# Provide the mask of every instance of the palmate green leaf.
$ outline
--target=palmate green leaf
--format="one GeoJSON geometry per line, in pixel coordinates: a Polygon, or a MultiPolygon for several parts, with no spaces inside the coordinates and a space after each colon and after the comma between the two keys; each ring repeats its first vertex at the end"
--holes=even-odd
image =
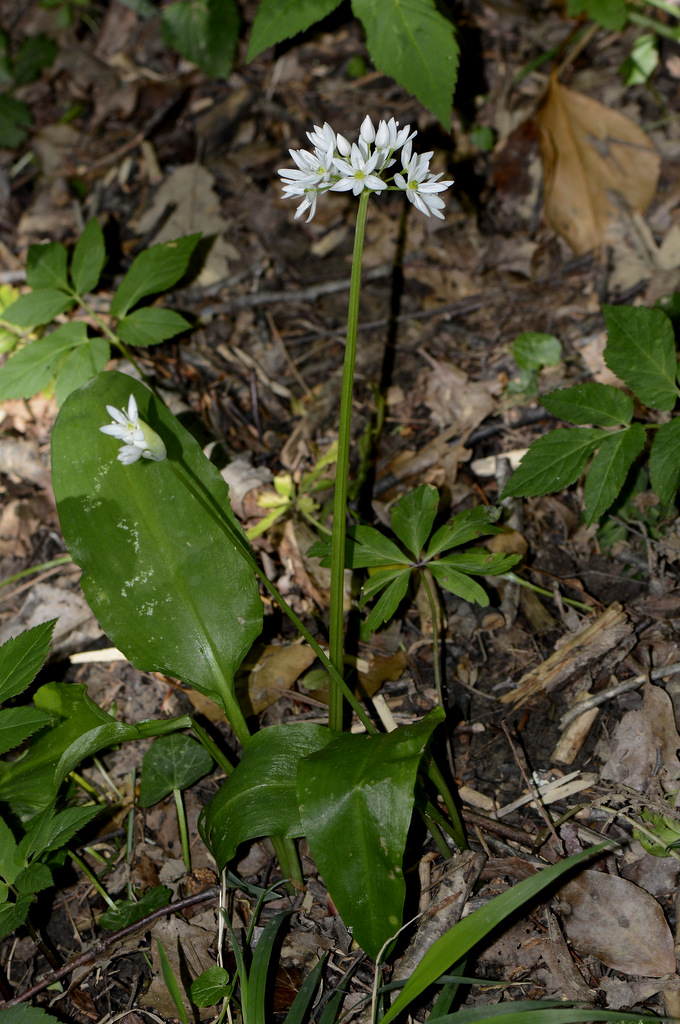
{"type": "Polygon", "coordinates": [[[650,484],[659,497],[663,508],[668,509],[672,505],[680,485],[680,418],[675,417],[655,431],[649,459],[650,484]]]}
{"type": "Polygon", "coordinates": [[[151,392],[131,378],[119,373],[104,373],[64,401],[52,434],[53,485],[63,534],[75,562],[83,568],[81,586],[90,605],[111,640],[142,671],[157,671],[183,679],[224,707],[234,699],[233,675],[262,627],[262,606],[254,573],[244,554],[245,536],[231,509],[227,485],[193,438],[151,392]],[[97,429],[109,420],[106,405],[126,409],[131,393],[136,397],[140,418],[162,437],[169,455],[161,462],[142,460],[127,467],[116,460],[117,441],[97,429]]]}
{"type": "Polygon", "coordinates": [[[448,554],[436,562],[428,564],[428,568],[432,569],[433,565],[445,566],[467,574],[478,575],[497,575],[507,572],[521,560],[521,556],[512,554],[492,553],[481,548],[473,548],[461,553],[448,554]]]}
{"type": "MultiPolygon", "coordinates": [[[[376,567],[394,564],[408,566],[412,562],[396,544],[375,528],[368,526],[356,526],[347,531],[345,564],[347,568],[356,568],[376,567]]],[[[330,567],[331,549],[330,541],[323,539],[315,542],[307,551],[307,556],[320,558],[322,567],[330,567]]]]}
{"type": "Polygon", "coordinates": [[[107,258],[104,236],[97,219],[93,217],[86,226],[75,247],[71,261],[70,274],[74,289],[82,296],[94,290],[98,283],[107,258]]]}
{"type": "Polygon", "coordinates": [[[459,546],[473,540],[477,540],[482,536],[503,533],[502,528],[494,525],[501,515],[502,508],[493,506],[477,506],[477,507],[457,513],[450,522],[439,528],[432,537],[426,551],[426,559],[431,559],[442,552],[450,548],[459,546]]]}
{"type": "Polygon", "coordinates": [[[25,345],[11,356],[0,370],[0,402],[12,398],[29,398],[47,386],[58,371],[72,349],[88,345],[87,328],[83,322],[79,321],[63,325],[44,337],[25,345]]]}
{"type": "Polygon", "coordinates": [[[430,534],[438,508],[439,496],[437,489],[431,485],[423,484],[401,496],[391,509],[391,526],[394,533],[402,542],[410,554],[417,560],[421,556],[422,550],[430,534]]]}
{"type": "Polygon", "coordinates": [[[117,330],[118,335],[125,344],[142,347],[160,343],[185,331],[191,329],[191,324],[180,314],[173,310],[156,307],[143,307],[126,316],[118,323],[117,330]]]}
{"type": "Polygon", "coordinates": [[[178,51],[182,56],[196,64],[211,77],[226,79],[231,71],[238,41],[240,20],[238,6],[234,0],[178,0],[162,10],[162,29],[164,41],[178,51]]]}
{"type": "Polygon", "coordinates": [[[339,6],[341,0],[261,0],[254,20],[246,60],[251,61],[265,49],[306,30],[326,17],[339,6]]]}
{"type": "MultiPolygon", "coordinates": [[[[375,583],[378,576],[391,578],[391,582],[386,578],[380,580],[380,585],[387,587],[369,614],[366,620],[361,626],[361,633],[362,639],[366,639],[384,623],[391,619],[407,592],[410,576],[410,572],[396,572],[378,573],[368,582],[375,583]]],[[[365,586],[360,606],[363,607],[373,594],[367,593],[365,586]]]]}
{"type": "Polygon", "coordinates": [[[192,254],[200,238],[200,232],[171,241],[155,245],[143,251],[136,257],[115,293],[111,305],[111,315],[122,319],[141,299],[167,290],[177,283],[187,270],[192,254]]]}
{"type": "Polygon", "coordinates": [[[589,382],[582,385],[561,389],[548,393],[541,398],[541,402],[548,411],[558,418],[577,424],[590,424],[602,427],[609,427],[630,424],[634,410],[633,400],[626,394],[617,388],[597,382],[589,382]]]}
{"type": "Polygon", "coordinates": [[[299,760],[335,740],[336,734],[325,727],[309,723],[273,725],[254,735],[247,743],[240,763],[218,792],[203,809],[199,824],[200,831],[221,871],[233,857],[239,844],[249,839],[273,835],[296,839],[303,834],[296,791],[299,760]]]}
{"type": "Polygon", "coordinates": [[[26,269],[26,282],[33,290],[53,288],[67,291],[69,287],[67,271],[67,250],[61,243],[53,242],[29,246],[26,269]]]}
{"type": "Polygon", "coordinates": [[[642,424],[635,423],[630,426],[611,435],[603,441],[589,468],[584,492],[587,525],[591,524],[606,511],[621,491],[631,466],[645,446],[646,432],[642,424]]]}
{"type": "MultiPolygon", "coordinates": [[[[524,880],[498,896],[460,921],[429,948],[416,968],[408,979],[400,994],[381,1020],[381,1024],[388,1024],[395,1019],[454,963],[458,962],[499,924],[577,865],[605,847],[601,846],[576,854],[557,864],[549,866],[531,877],[524,880]]],[[[591,1010],[591,1018],[597,1015],[591,1010]]]]}
{"type": "Polygon", "coordinates": [[[559,428],[540,438],[532,444],[506,486],[501,497],[518,496],[524,497],[541,495],[557,491],[575,482],[583,471],[589,457],[608,435],[602,429],[580,427],[576,428],[559,428]]]}
{"type": "Polygon", "coordinates": [[[8,640],[0,647],[0,703],[4,702],[24,691],[33,680],[48,655],[53,630],[57,620],[52,619],[46,622],[27,630],[8,640]]]}
{"type": "Polygon", "coordinates": [[[646,406],[661,410],[672,410],[680,394],[675,384],[676,364],[675,344],[673,328],[670,320],[662,310],[654,308],[619,306],[602,306],[608,333],[608,339],[604,354],[605,363],[630,389],[646,406]]]}
{"type": "Polygon", "coordinates": [[[15,326],[26,329],[50,323],[59,315],[72,307],[75,301],[71,296],[55,288],[42,288],[18,297],[2,314],[2,319],[15,326]]]}
{"type": "Polygon", "coordinates": [[[110,345],[104,338],[97,336],[86,339],[85,343],[73,349],[58,367],[55,377],[55,394],[58,404],[62,404],[71,392],[84,385],[104,369],[110,357],[110,345]]]}
{"type": "Polygon", "coordinates": [[[213,759],[205,748],[190,737],[176,733],[157,739],[144,756],[142,768],[142,778],[139,795],[139,804],[143,807],[148,807],[162,800],[175,789],[182,790],[192,785],[212,770],[213,759]]]}
{"type": "Polygon", "coordinates": [[[19,707],[0,710],[0,755],[16,747],[45,724],[49,723],[50,719],[48,715],[35,708],[29,707],[19,707]]]}
{"type": "Polygon", "coordinates": [[[430,563],[428,567],[436,581],[446,590],[471,603],[475,602],[486,608],[489,603],[489,598],[482,586],[465,573],[447,564],[449,555],[435,562],[430,563]]]}
{"type": "Polygon", "coordinates": [[[377,68],[392,77],[435,115],[446,129],[450,129],[452,98],[457,76],[459,52],[453,24],[438,11],[435,0],[352,0],[352,12],[361,21],[365,32],[369,53],[377,68]]]}
{"type": "Polygon", "coordinates": [[[303,829],[316,864],[345,923],[352,926],[355,940],[375,960],[383,945],[401,927],[405,892],[402,862],[413,810],[415,781],[422,756],[436,725],[446,717],[440,708],[435,708],[421,723],[376,736],[342,734],[326,747],[302,759],[298,772],[298,799],[303,829]]]}

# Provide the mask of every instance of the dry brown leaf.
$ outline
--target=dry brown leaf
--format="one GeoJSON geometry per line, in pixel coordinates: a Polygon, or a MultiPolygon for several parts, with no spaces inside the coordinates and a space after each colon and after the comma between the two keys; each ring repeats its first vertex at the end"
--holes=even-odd
{"type": "Polygon", "coordinates": [[[559,891],[559,896],[565,918],[565,928],[568,938],[579,953],[594,956],[609,967],[625,973],[655,978],[675,972],[675,958],[673,938],[660,906],[650,894],[626,879],[592,870],[586,870],[559,891]]]}
{"type": "Polygon", "coordinates": [[[642,709],[629,711],[622,718],[612,740],[600,742],[597,754],[607,759],[600,776],[603,780],[621,782],[627,786],[640,792],[646,792],[650,782],[658,773],[659,761],[672,779],[680,770],[680,761],[676,753],[680,747],[680,737],[675,727],[672,703],[667,693],[659,686],[646,684],[643,689],[644,704],[642,709]]]}
{"type": "Polygon", "coordinates": [[[553,73],[547,98],[536,119],[541,131],[541,152],[544,165],[545,219],[554,230],[563,236],[577,254],[585,253],[602,243],[608,224],[617,211],[613,196],[633,210],[643,213],[655,194],[659,175],[660,157],[646,134],[627,117],[602,105],[594,99],[560,85],[553,73]]]}
{"type": "Polygon", "coordinates": [[[313,650],[306,645],[297,644],[288,646],[268,645],[261,651],[254,665],[250,657],[249,664],[250,669],[247,679],[247,696],[240,693],[240,686],[237,680],[237,691],[244,705],[248,700],[252,707],[252,713],[258,714],[279,699],[311,665],[316,656],[313,650]]]}

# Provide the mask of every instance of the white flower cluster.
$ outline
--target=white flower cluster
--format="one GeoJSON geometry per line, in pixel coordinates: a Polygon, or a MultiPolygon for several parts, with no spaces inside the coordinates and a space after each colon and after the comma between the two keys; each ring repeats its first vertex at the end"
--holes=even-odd
{"type": "Polygon", "coordinates": [[[127,411],[117,409],[111,405],[106,406],[107,411],[112,418],[114,422],[99,428],[101,432],[114,437],[124,442],[118,453],[117,459],[125,465],[130,465],[142,457],[156,461],[162,461],[167,454],[165,445],[159,435],[143,421],[139,419],[137,403],[133,395],[130,395],[127,411]]]}
{"type": "Polygon", "coordinates": [[[294,218],[308,211],[307,222],[314,216],[318,195],[327,191],[352,191],[355,196],[364,191],[380,192],[393,186],[402,190],[421,213],[443,219],[444,202],[437,194],[452,186],[453,180],[441,181],[442,174],[431,174],[428,167],[433,152],[412,156],[412,140],[417,133],[408,125],[400,129],[394,118],[380,121],[376,130],[368,114],[361,125],[358,142],[351,144],[341,135],[336,134],[328,123],[306,134],[314,150],[289,150],[297,169],[282,169],[278,171],[284,183],[283,197],[303,197],[294,218]],[[381,175],[396,162],[394,155],[400,148],[402,170],[385,179],[381,175]]]}

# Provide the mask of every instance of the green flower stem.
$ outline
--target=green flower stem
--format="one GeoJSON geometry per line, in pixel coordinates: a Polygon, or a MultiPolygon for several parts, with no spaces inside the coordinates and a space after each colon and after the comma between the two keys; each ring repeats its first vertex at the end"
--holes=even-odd
{"type": "MultiPolygon", "coordinates": [[[[351,274],[346,342],[339,419],[331,556],[329,645],[330,661],[339,676],[344,679],[344,661],[343,610],[346,530],[346,512],[348,485],[351,416],[358,323],[362,257],[369,198],[371,193],[365,189],[361,192],[357,216],[351,274]]],[[[343,728],[343,691],[331,676],[329,694],[329,727],[337,732],[341,732],[343,728]]]]}
{"type": "Polygon", "coordinates": [[[198,740],[228,777],[235,771],[235,767],[224,754],[219,746],[214,742],[206,731],[196,721],[192,716],[191,723],[191,727],[198,740]]]}
{"type": "Polygon", "coordinates": [[[282,873],[286,890],[290,894],[304,889],[305,885],[299,857],[294,840],[275,836],[270,837],[282,873]]]}
{"type": "Polygon", "coordinates": [[[99,329],[109,342],[118,348],[126,359],[133,365],[144,381],[155,393],[155,389],[133,355],[127,347],[116,334],[94,310],[89,306],[81,295],[74,291],[71,294],[77,302],[96,322],[99,329]]]}
{"type": "Polygon", "coordinates": [[[448,860],[451,856],[451,852],[442,834],[442,830],[430,815],[428,811],[420,810],[419,812],[422,819],[429,832],[431,837],[443,859],[448,860]]]}
{"type": "Polygon", "coordinates": [[[468,845],[465,836],[463,825],[452,795],[440,770],[433,759],[425,767],[427,776],[441,795],[449,815],[454,841],[460,850],[468,849],[468,845]]]}
{"type": "Polygon", "coordinates": [[[173,790],[173,794],[176,806],[178,825],[182,852],[182,856],[187,872],[191,873],[191,859],[186,816],[185,810],[180,789],[175,787],[173,790]]]}
{"type": "Polygon", "coordinates": [[[71,562],[72,560],[71,556],[67,554],[31,567],[16,573],[0,582],[0,588],[7,586],[21,579],[40,572],[71,562]]]}
{"type": "Polygon", "coordinates": [[[436,690],[440,707],[445,711],[441,675],[441,663],[438,637],[440,626],[440,617],[431,576],[425,568],[420,573],[420,579],[426,591],[431,613],[433,630],[432,635],[433,663],[436,690]]]}

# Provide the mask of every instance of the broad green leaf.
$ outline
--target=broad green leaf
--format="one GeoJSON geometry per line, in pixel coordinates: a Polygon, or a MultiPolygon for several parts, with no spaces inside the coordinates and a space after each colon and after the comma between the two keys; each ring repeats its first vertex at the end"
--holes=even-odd
{"type": "Polygon", "coordinates": [[[111,316],[119,318],[125,317],[129,310],[143,298],[165,291],[177,283],[187,270],[191,256],[200,238],[199,233],[155,245],[143,251],[136,257],[115,293],[111,305],[111,316]]]}
{"type": "Polygon", "coordinates": [[[435,562],[430,563],[428,567],[436,581],[446,590],[471,603],[475,602],[486,608],[489,603],[489,598],[482,586],[465,573],[447,564],[449,556],[445,557],[435,562]]]}
{"type": "Polygon", "coordinates": [[[612,386],[596,382],[590,382],[582,385],[557,390],[543,396],[540,401],[548,411],[558,418],[577,424],[590,424],[602,427],[610,427],[629,424],[632,419],[634,408],[633,400],[627,394],[612,386]]]}
{"type": "MultiPolygon", "coordinates": [[[[395,613],[399,605],[405,596],[408,588],[410,573],[402,571],[386,588],[362,625],[361,630],[362,640],[373,633],[385,622],[389,621],[395,613]]],[[[362,597],[362,605],[364,600],[362,597]]]]}
{"type": "Polygon", "coordinates": [[[70,269],[71,280],[76,291],[82,296],[94,290],[98,283],[107,258],[104,236],[97,219],[93,217],[87,224],[74,249],[70,269]]]}
{"type": "Polygon", "coordinates": [[[51,242],[46,244],[31,245],[28,250],[26,270],[26,282],[33,290],[46,289],[59,289],[63,291],[69,289],[69,284],[67,272],[67,252],[65,246],[58,242],[51,242]]]}
{"type": "Polygon", "coordinates": [[[68,354],[57,370],[55,382],[55,392],[57,401],[60,406],[71,392],[84,385],[104,369],[110,357],[110,345],[103,337],[95,336],[86,340],[86,343],[75,348],[68,354]]]}
{"type": "Polygon", "coordinates": [[[60,326],[51,333],[24,346],[12,355],[0,370],[0,402],[12,398],[29,398],[47,386],[50,382],[69,352],[75,347],[87,344],[87,327],[83,322],[77,321],[60,326]]]}
{"type": "Polygon", "coordinates": [[[246,744],[241,762],[204,809],[200,821],[201,833],[221,871],[232,858],[239,844],[249,839],[273,835],[297,839],[303,834],[296,791],[298,766],[301,758],[325,746],[335,739],[335,734],[325,727],[310,723],[273,725],[254,735],[246,744]]]}
{"type": "Polygon", "coordinates": [[[480,548],[466,550],[465,552],[446,555],[437,562],[428,564],[428,568],[432,569],[433,565],[446,566],[467,574],[480,575],[497,575],[507,572],[522,558],[518,555],[507,555],[500,553],[492,553],[480,548]]]}
{"type": "Polygon", "coordinates": [[[524,332],[517,337],[513,344],[513,356],[517,364],[521,369],[534,371],[546,366],[558,366],[562,357],[562,347],[558,338],[551,334],[535,332],[524,332]]]}
{"type": "Polygon", "coordinates": [[[680,417],[676,417],[659,427],[654,433],[649,459],[650,484],[659,497],[661,504],[665,509],[669,509],[673,502],[680,486],[680,417]]]}
{"type": "Polygon", "coordinates": [[[477,507],[457,513],[450,522],[439,528],[432,537],[428,546],[426,554],[427,559],[431,559],[443,551],[478,539],[482,536],[503,533],[502,528],[493,525],[499,518],[502,511],[501,507],[487,506],[477,506],[477,507]]]}
{"type": "Polygon", "coordinates": [[[190,737],[176,733],[157,739],[144,756],[142,770],[142,778],[138,803],[145,808],[159,802],[175,789],[182,790],[192,785],[212,770],[213,759],[204,747],[190,737]]]}
{"type": "Polygon", "coordinates": [[[43,891],[53,885],[53,878],[52,873],[46,865],[39,862],[35,862],[23,870],[17,878],[15,883],[18,893],[23,894],[29,894],[43,891]]]}
{"type": "Polygon", "coordinates": [[[221,966],[216,965],[202,972],[192,983],[189,990],[189,995],[192,1003],[199,1007],[204,1008],[214,1006],[229,994],[231,987],[229,972],[221,966]]]}
{"type": "MultiPolygon", "coordinates": [[[[7,902],[0,906],[0,939],[1,939],[12,933],[24,923],[34,901],[34,895],[19,895],[14,903],[7,902]]],[[[7,1011],[1,1011],[3,1018],[7,1011]]],[[[50,1017],[42,1020],[55,1020],[50,1017]]],[[[2,1024],[6,1024],[3,1019],[2,1024]]]]}
{"type": "Polygon", "coordinates": [[[654,409],[669,410],[673,409],[680,393],[675,384],[676,362],[674,333],[671,322],[664,312],[657,308],[621,306],[617,307],[604,305],[603,311],[608,333],[608,339],[604,354],[605,363],[630,389],[644,404],[654,409]]]}
{"type": "Polygon", "coordinates": [[[81,585],[89,604],[111,640],[140,670],[161,672],[184,680],[225,707],[225,700],[235,714],[233,675],[261,629],[262,607],[254,574],[242,551],[248,550],[242,529],[231,511],[227,485],[193,438],[151,392],[131,378],[115,372],[99,374],[89,385],[68,397],[61,409],[52,434],[53,485],[63,534],[74,561],[83,568],[81,585]],[[127,467],[116,460],[117,440],[98,431],[109,419],[105,405],[126,409],[131,393],[137,400],[140,418],[161,435],[169,455],[161,462],[142,460],[127,467]]]}
{"type": "Polygon", "coordinates": [[[18,707],[0,710],[0,755],[18,746],[26,739],[44,725],[50,722],[49,716],[35,708],[29,707],[18,707]]]}
{"type": "Polygon", "coordinates": [[[444,719],[444,712],[437,707],[420,723],[375,736],[344,733],[328,745],[301,760],[298,773],[298,793],[303,830],[315,861],[331,896],[345,923],[352,926],[356,941],[375,960],[383,945],[401,928],[405,893],[403,857],[412,815],[415,782],[422,755],[436,725],[444,719]]]}
{"type": "Polygon", "coordinates": [[[124,928],[141,920],[153,912],[169,905],[171,898],[171,891],[166,885],[158,885],[149,890],[139,900],[122,900],[116,901],[116,909],[109,909],[100,916],[98,923],[108,930],[114,931],[124,928]]]}
{"type": "Polygon", "coordinates": [[[117,330],[118,335],[125,344],[141,347],[157,344],[178,334],[191,329],[191,324],[180,314],[173,310],[156,307],[142,307],[125,317],[118,323],[117,330]]]}
{"type": "Polygon", "coordinates": [[[536,496],[558,491],[575,482],[583,471],[589,457],[608,435],[602,429],[581,427],[577,428],[559,428],[540,438],[532,444],[504,489],[501,498],[512,496],[536,496]]]}
{"type": "Polygon", "coordinates": [[[424,484],[404,494],[391,508],[391,529],[402,542],[408,551],[417,561],[420,557],[424,546],[430,534],[436,515],[439,499],[438,490],[430,485],[424,484]]]}
{"type": "Polygon", "coordinates": [[[326,17],[339,6],[341,0],[261,0],[254,20],[246,60],[251,61],[265,49],[306,30],[326,17]]]}
{"type": "Polygon", "coordinates": [[[225,80],[230,75],[238,41],[240,21],[238,7],[235,0],[178,0],[163,9],[162,16],[162,29],[164,41],[179,52],[182,56],[196,64],[211,77],[225,80]]]}
{"type": "MultiPolygon", "coordinates": [[[[557,864],[549,866],[497,896],[459,922],[436,941],[427,951],[407,981],[399,995],[381,1020],[381,1024],[388,1024],[396,1018],[452,965],[460,960],[498,925],[541,892],[554,883],[575,866],[604,848],[600,846],[576,854],[557,864]]],[[[590,1017],[596,1016],[591,1009],[590,1017]]]]}
{"type": "Polygon", "coordinates": [[[42,288],[28,294],[22,295],[3,312],[2,319],[18,327],[28,329],[41,325],[48,324],[58,316],[73,306],[74,298],[55,288],[42,288]]]}
{"type": "Polygon", "coordinates": [[[52,619],[46,622],[27,630],[8,640],[0,647],[0,704],[24,691],[42,666],[48,654],[53,630],[57,620],[52,619]]]}
{"type": "Polygon", "coordinates": [[[459,51],[452,22],[440,13],[434,0],[352,0],[352,11],[364,27],[369,53],[377,69],[392,77],[435,115],[446,129],[450,128],[452,100],[457,75],[459,51]]]}
{"type": "Polygon", "coordinates": [[[589,468],[585,488],[586,524],[590,525],[606,511],[620,492],[633,463],[644,447],[646,440],[646,431],[642,424],[636,423],[611,435],[602,443],[589,468]]]}

